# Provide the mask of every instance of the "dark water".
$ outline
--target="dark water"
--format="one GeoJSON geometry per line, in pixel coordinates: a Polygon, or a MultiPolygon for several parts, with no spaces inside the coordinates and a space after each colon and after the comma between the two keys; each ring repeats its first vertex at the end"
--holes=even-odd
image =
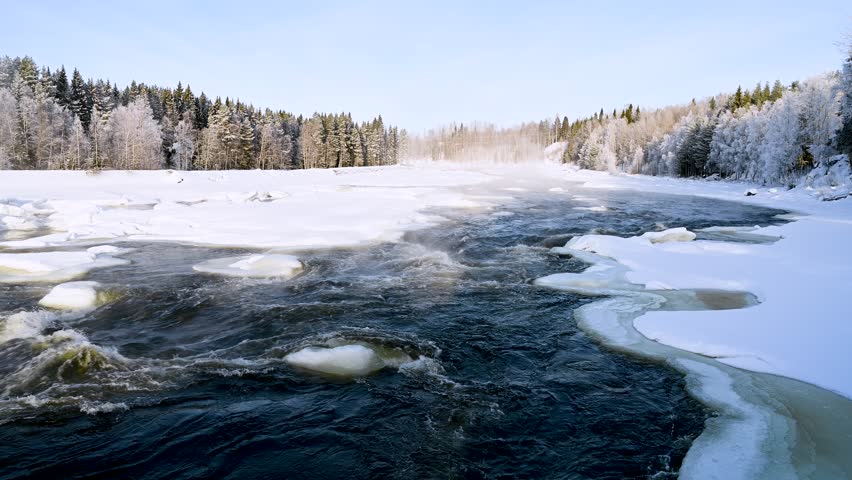
{"type": "MultiPolygon", "coordinates": [[[[591,299],[532,286],[531,280],[551,273],[583,270],[582,263],[551,254],[548,248],[565,243],[570,236],[594,231],[627,236],[667,226],[755,225],[773,223],[773,211],[713,200],[623,192],[590,192],[608,212],[573,210],[588,203],[569,200],[571,196],[530,192],[499,210],[513,215],[497,216],[488,211],[440,212],[450,220],[439,227],[407,234],[403,242],[353,249],[299,252],[307,268],[303,275],[287,281],[228,279],[194,273],[191,266],[203,260],[248,252],[161,244],[132,244],[131,265],[92,272],[88,277],[122,292],[119,300],[81,318],[58,318],[39,339],[14,339],[0,346],[0,478],[101,478],[647,478],[657,473],[674,474],[691,442],[710,413],[685,393],[682,378],[667,368],[605,351],[576,327],[571,311],[591,299]],[[399,350],[420,361],[355,380],[319,376],[295,369],[281,359],[303,346],[359,343],[399,350]]],[[[0,286],[0,311],[29,311],[48,286],[0,286]]]]}

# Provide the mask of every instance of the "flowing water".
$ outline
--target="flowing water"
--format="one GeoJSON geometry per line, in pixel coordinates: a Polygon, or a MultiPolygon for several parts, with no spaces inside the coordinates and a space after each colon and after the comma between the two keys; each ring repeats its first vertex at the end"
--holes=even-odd
{"type": "MultiPolygon", "coordinates": [[[[533,286],[532,280],[552,273],[583,270],[584,264],[548,251],[575,235],[593,232],[629,236],[670,226],[754,225],[775,223],[777,211],[707,199],[654,194],[588,190],[579,197],[542,191],[512,192],[516,199],[494,209],[434,211],[448,220],[435,228],[408,233],[401,242],[355,248],[296,252],[306,265],[304,273],[289,280],[245,280],[198,274],[191,266],[205,260],[250,252],[243,249],[217,249],[157,243],[129,243],[131,264],[92,272],[86,277],[111,287],[115,300],[91,313],[40,318],[44,328],[40,335],[0,343],[0,478],[58,478],[642,478],[675,476],[682,458],[712,412],[687,395],[682,375],[666,367],[605,350],[575,326],[572,311],[594,299],[533,286]],[[399,361],[375,374],[355,379],[322,375],[292,367],[283,357],[306,346],[336,346],[362,344],[399,361]]],[[[0,311],[30,311],[49,285],[9,286],[0,286],[0,311]]]]}

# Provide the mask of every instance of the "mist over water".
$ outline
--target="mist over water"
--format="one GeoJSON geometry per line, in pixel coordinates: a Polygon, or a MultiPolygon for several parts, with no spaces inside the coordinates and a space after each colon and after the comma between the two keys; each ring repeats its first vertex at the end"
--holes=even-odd
{"type": "MultiPolygon", "coordinates": [[[[575,326],[572,311],[593,299],[533,286],[532,279],[553,273],[583,270],[585,264],[549,252],[574,235],[595,232],[628,236],[672,226],[752,225],[773,223],[776,211],[715,200],[645,193],[586,190],[557,195],[538,185],[498,193],[516,198],[495,209],[431,211],[448,219],[438,227],[407,233],[403,241],[360,248],[295,252],[305,265],[304,273],[285,281],[224,278],[191,270],[199,262],[250,252],[243,249],[214,249],[165,244],[132,244],[131,264],[93,272],[86,277],[121,291],[119,299],[87,315],[47,318],[38,337],[9,339],[0,346],[0,477],[194,478],[201,476],[232,478],[282,477],[287,478],[489,478],[508,476],[539,478],[641,478],[674,473],[710,412],[686,394],[681,376],[668,368],[604,350],[575,326]],[[306,348],[330,348],[357,344],[375,351],[386,367],[358,379],[317,373],[289,364],[286,356],[306,348]]],[[[30,310],[50,287],[2,285],[0,291],[4,314],[30,310]]]]}

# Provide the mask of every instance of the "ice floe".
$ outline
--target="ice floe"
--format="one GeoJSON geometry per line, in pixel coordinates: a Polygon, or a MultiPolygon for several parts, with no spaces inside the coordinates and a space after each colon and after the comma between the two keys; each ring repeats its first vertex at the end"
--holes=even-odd
{"type": "Polygon", "coordinates": [[[373,349],[360,345],[355,344],[329,348],[325,347],[307,347],[287,355],[285,361],[297,367],[312,371],[333,375],[352,377],[366,375],[384,368],[385,364],[373,349]]]}
{"type": "Polygon", "coordinates": [[[94,269],[127,264],[130,261],[87,251],[54,251],[52,252],[11,253],[0,253],[0,283],[55,282],[67,281],[81,276],[94,269]]]}
{"type": "Polygon", "coordinates": [[[280,254],[255,254],[253,255],[230,257],[209,260],[193,266],[194,270],[201,272],[229,276],[255,278],[268,278],[272,277],[283,278],[289,278],[301,272],[303,268],[302,262],[296,256],[280,254]]]}
{"type": "Polygon", "coordinates": [[[61,310],[82,310],[95,308],[107,302],[110,296],[108,292],[104,291],[103,287],[100,283],[93,281],[78,281],[63,283],[56,286],[44,297],[39,302],[40,306],[61,310]]]}

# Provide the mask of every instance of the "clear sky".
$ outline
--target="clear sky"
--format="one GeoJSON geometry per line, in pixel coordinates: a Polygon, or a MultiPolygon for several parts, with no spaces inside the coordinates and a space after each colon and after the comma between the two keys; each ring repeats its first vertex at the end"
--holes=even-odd
{"type": "Polygon", "coordinates": [[[632,103],[648,108],[687,101],[764,80],[789,82],[839,67],[845,56],[839,44],[852,28],[852,1],[639,1],[635,2],[581,1],[298,1],[165,2],[145,0],[135,2],[10,0],[0,3],[4,19],[0,28],[0,55],[31,55],[39,65],[77,67],[85,77],[108,78],[122,86],[134,80],[161,85],[190,84],[196,94],[237,97],[260,106],[307,114],[317,111],[349,111],[359,120],[381,113],[386,121],[417,131],[446,122],[481,120],[507,125],[556,115],[582,116],[632,103]]]}

